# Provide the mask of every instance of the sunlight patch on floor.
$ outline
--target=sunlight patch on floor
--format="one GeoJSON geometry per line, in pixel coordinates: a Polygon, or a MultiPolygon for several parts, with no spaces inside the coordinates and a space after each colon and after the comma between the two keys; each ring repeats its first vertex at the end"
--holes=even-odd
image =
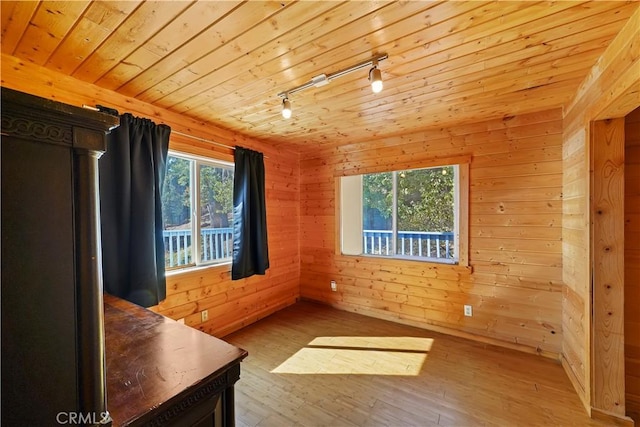
{"type": "Polygon", "coordinates": [[[415,376],[419,374],[426,360],[434,339],[414,337],[343,337],[317,337],[271,372],[275,373],[296,374],[339,374],[415,376]]]}

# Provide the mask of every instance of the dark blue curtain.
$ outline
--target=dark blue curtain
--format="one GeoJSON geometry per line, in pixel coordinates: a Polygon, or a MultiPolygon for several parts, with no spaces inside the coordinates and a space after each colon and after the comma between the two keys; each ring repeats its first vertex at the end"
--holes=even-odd
{"type": "Polygon", "coordinates": [[[234,206],[234,234],[232,268],[232,279],[237,280],[257,274],[264,275],[269,266],[267,235],[265,181],[264,159],[262,153],[236,146],[234,156],[235,165],[233,194],[234,206]]]}
{"type": "Polygon", "coordinates": [[[166,297],[166,288],[161,198],[171,129],[165,125],[157,125],[148,119],[133,117],[130,113],[120,116],[120,126],[110,133],[106,152],[99,160],[103,274],[105,292],[125,299],[144,307],[155,305],[166,297]]]}

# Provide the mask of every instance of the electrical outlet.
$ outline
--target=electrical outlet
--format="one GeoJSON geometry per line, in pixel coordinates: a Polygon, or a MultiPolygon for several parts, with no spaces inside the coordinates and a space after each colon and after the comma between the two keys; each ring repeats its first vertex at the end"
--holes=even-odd
{"type": "Polygon", "coordinates": [[[337,286],[336,281],[332,281],[330,282],[331,288],[331,290],[335,292],[336,290],[337,292],[337,286]]]}
{"type": "Polygon", "coordinates": [[[472,310],[472,306],[470,305],[464,305],[464,316],[471,317],[473,314],[472,310]]]}
{"type": "Polygon", "coordinates": [[[202,322],[206,322],[208,319],[208,310],[203,310],[201,313],[201,320],[202,322]]]}

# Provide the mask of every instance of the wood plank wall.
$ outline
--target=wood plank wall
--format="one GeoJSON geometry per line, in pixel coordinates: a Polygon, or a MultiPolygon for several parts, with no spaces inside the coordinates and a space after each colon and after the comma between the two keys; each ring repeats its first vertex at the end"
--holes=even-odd
{"type": "Polygon", "coordinates": [[[436,129],[350,144],[336,148],[321,149],[301,157],[301,291],[301,297],[331,304],[342,309],[509,346],[557,357],[561,349],[562,249],[562,117],[560,109],[442,129],[436,129]],[[470,272],[459,267],[367,257],[343,256],[337,253],[336,177],[372,168],[419,167],[435,158],[462,156],[472,156],[470,167],[470,272]],[[473,305],[473,317],[463,317],[463,304],[473,305]],[[330,280],[337,280],[338,292],[330,292],[330,280]]]}
{"type": "Polygon", "coordinates": [[[624,237],[625,245],[624,272],[625,314],[624,318],[625,338],[625,347],[626,401],[627,413],[635,418],[636,423],[640,423],[640,108],[638,108],[625,118],[625,222],[624,237]]]}
{"type": "Polygon", "coordinates": [[[589,183],[588,145],[586,141],[586,132],[578,132],[565,141],[563,148],[563,231],[562,236],[563,244],[563,297],[562,312],[563,343],[562,354],[570,377],[581,396],[585,396],[589,387],[587,375],[588,358],[590,347],[588,323],[589,319],[587,311],[591,309],[588,305],[590,279],[588,267],[589,263],[589,226],[588,205],[589,183]]]}
{"type": "Polygon", "coordinates": [[[624,117],[604,120],[593,121],[591,128],[591,204],[590,208],[591,232],[592,296],[592,335],[593,339],[591,352],[592,374],[592,405],[597,411],[624,417],[625,413],[624,370],[624,193],[624,153],[625,149],[624,117]]]}
{"type": "MultiPolygon", "coordinates": [[[[168,275],[167,299],[155,309],[161,313],[177,319],[184,318],[186,323],[217,336],[225,335],[295,302],[299,295],[299,155],[293,152],[275,148],[258,140],[249,139],[218,127],[214,123],[195,121],[180,115],[46,69],[34,64],[23,62],[14,57],[2,54],[2,86],[75,105],[104,105],[170,125],[174,130],[232,146],[238,145],[264,152],[266,174],[268,230],[270,249],[270,268],[267,274],[237,281],[230,281],[230,266],[197,269],[188,273],[168,275]],[[202,324],[200,312],[206,308],[209,312],[209,320],[202,324]]],[[[232,160],[232,150],[192,139],[173,135],[169,148],[225,160],[232,160]]]]}
{"type": "MultiPolygon", "coordinates": [[[[640,104],[638,95],[640,83],[640,61],[638,44],[640,39],[640,7],[609,46],[580,87],[574,99],[565,110],[563,132],[563,216],[562,229],[563,251],[563,295],[562,304],[563,320],[562,364],[588,411],[592,414],[592,341],[591,314],[592,310],[590,232],[590,167],[592,162],[590,148],[590,123],[595,120],[624,116],[640,104]]],[[[602,373],[605,379],[618,376],[602,373]]]]}

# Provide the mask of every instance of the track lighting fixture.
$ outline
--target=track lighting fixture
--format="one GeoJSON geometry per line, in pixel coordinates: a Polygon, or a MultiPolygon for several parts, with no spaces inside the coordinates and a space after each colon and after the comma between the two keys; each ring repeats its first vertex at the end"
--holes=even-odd
{"type": "Polygon", "coordinates": [[[282,116],[286,119],[290,118],[292,113],[289,99],[289,95],[313,87],[320,87],[326,85],[332,80],[350,73],[357,70],[367,67],[371,67],[369,71],[369,78],[373,93],[379,93],[383,87],[381,70],[378,67],[378,63],[388,58],[388,55],[384,54],[369,60],[331,74],[321,74],[312,78],[311,80],[304,84],[283,92],[278,93],[278,96],[283,98],[282,105],[282,116]]]}
{"type": "Polygon", "coordinates": [[[282,107],[282,114],[283,118],[288,119],[290,118],[292,114],[291,105],[289,99],[285,95],[285,98],[283,98],[282,107]]]}
{"type": "Polygon", "coordinates": [[[373,66],[369,72],[369,79],[371,83],[372,90],[374,93],[378,93],[382,91],[383,87],[381,72],[377,67],[377,61],[373,61],[373,66]]]}

